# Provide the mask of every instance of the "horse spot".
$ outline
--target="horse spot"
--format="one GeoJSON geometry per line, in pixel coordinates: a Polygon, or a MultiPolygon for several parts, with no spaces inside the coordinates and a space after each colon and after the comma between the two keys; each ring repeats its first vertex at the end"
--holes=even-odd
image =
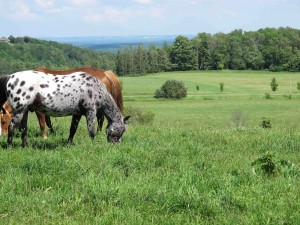
{"type": "Polygon", "coordinates": [[[27,95],[26,98],[27,100],[30,99],[30,95],[27,95]]]}
{"type": "Polygon", "coordinates": [[[22,107],[23,105],[18,102],[18,105],[17,103],[16,109],[18,109],[22,107]]]}
{"type": "Polygon", "coordinates": [[[22,81],[20,84],[20,86],[24,86],[25,82],[26,81],[22,81]]]}
{"type": "Polygon", "coordinates": [[[30,87],[29,90],[29,91],[33,91],[34,89],[34,87],[30,87]]]}
{"type": "Polygon", "coordinates": [[[14,78],[16,76],[14,75],[13,74],[11,78],[14,78]]]}
{"type": "Polygon", "coordinates": [[[11,90],[14,90],[14,85],[12,83],[11,88],[11,90]]]}
{"type": "Polygon", "coordinates": [[[22,90],[20,89],[18,89],[17,94],[20,94],[22,90]]]}
{"type": "Polygon", "coordinates": [[[23,98],[26,94],[26,92],[23,92],[22,95],[23,98]]]}
{"type": "MultiPolygon", "coordinates": [[[[34,100],[34,104],[39,105],[43,103],[44,101],[44,97],[40,96],[42,95],[38,93],[37,95],[36,93],[36,96],[34,100]]],[[[27,96],[26,97],[27,99],[27,96]]]]}
{"type": "Polygon", "coordinates": [[[11,83],[8,83],[8,87],[11,87],[11,83]]]}
{"type": "Polygon", "coordinates": [[[19,81],[19,78],[18,78],[14,81],[14,85],[17,86],[19,81]]]}
{"type": "Polygon", "coordinates": [[[15,97],[14,100],[14,102],[17,102],[21,99],[19,97],[15,97]]]}
{"type": "Polygon", "coordinates": [[[50,86],[47,84],[41,84],[40,87],[43,88],[48,88],[50,86]]]}
{"type": "Polygon", "coordinates": [[[11,92],[10,90],[7,90],[7,95],[9,96],[11,92]]]}

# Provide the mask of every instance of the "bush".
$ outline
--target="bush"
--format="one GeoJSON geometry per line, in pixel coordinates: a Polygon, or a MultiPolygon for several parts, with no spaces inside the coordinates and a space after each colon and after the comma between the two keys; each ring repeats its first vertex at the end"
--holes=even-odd
{"type": "Polygon", "coordinates": [[[278,176],[280,175],[288,177],[295,177],[299,176],[299,172],[295,166],[295,164],[288,160],[280,159],[272,152],[266,152],[265,154],[261,156],[251,163],[251,166],[254,167],[254,172],[256,173],[260,173],[264,174],[268,176],[278,176]]]}
{"type": "Polygon", "coordinates": [[[263,117],[262,120],[261,127],[264,128],[272,128],[271,122],[272,121],[268,118],[263,117]]]}
{"type": "Polygon", "coordinates": [[[154,97],[157,98],[174,98],[179,99],[187,96],[187,90],[182,81],[170,80],[169,80],[165,82],[160,89],[156,90],[154,97]]]}
{"type": "Polygon", "coordinates": [[[224,90],[224,83],[222,82],[219,83],[220,89],[220,91],[223,92],[224,90]]]}
{"type": "Polygon", "coordinates": [[[141,109],[137,107],[128,106],[130,107],[125,107],[125,113],[126,115],[130,115],[132,117],[128,121],[129,124],[139,125],[152,124],[154,120],[154,113],[150,111],[146,111],[141,109]]]}
{"type": "Polygon", "coordinates": [[[265,93],[265,98],[267,99],[271,99],[271,97],[270,93],[265,93]]]}

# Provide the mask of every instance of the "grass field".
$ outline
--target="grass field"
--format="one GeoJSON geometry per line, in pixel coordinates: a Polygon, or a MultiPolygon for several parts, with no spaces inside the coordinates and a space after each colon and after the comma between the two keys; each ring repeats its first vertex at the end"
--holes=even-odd
{"type": "Polygon", "coordinates": [[[120,145],[107,144],[104,133],[98,133],[94,142],[89,139],[85,121],[81,122],[74,140],[74,144],[70,146],[66,145],[71,118],[52,118],[56,132],[46,140],[42,140],[35,115],[30,113],[29,126],[28,148],[22,149],[19,134],[14,140],[14,146],[6,149],[6,137],[0,137],[1,148],[0,155],[0,224],[245,224],[300,224],[300,128],[298,122],[300,116],[299,103],[300,97],[296,84],[300,78],[300,73],[285,73],[225,71],[203,72],[189,72],[164,73],[138,77],[122,77],[125,106],[152,112],[155,116],[152,124],[140,125],[130,125],[120,145]],[[188,97],[182,100],[159,100],[153,98],[153,93],[168,79],[182,80],[188,88],[188,97]],[[279,84],[276,94],[271,93],[269,82],[275,76],[279,84]],[[263,129],[260,125],[264,117],[269,118],[272,125],[271,129],[263,129]],[[220,93],[219,86],[220,81],[225,83],[224,92],[220,93]],[[264,98],[267,92],[271,94],[271,99],[264,98]],[[237,126],[242,121],[242,126],[237,126]]]}

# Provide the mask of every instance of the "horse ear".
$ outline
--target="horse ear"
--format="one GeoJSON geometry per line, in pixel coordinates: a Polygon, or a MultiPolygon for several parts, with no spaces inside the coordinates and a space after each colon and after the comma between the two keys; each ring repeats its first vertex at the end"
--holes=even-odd
{"type": "Polygon", "coordinates": [[[126,125],[128,119],[130,118],[130,115],[125,117],[124,118],[123,120],[126,125]]]}

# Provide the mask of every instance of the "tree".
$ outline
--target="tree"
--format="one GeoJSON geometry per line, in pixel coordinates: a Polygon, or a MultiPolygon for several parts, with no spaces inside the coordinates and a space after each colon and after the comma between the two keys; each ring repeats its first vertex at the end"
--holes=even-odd
{"type": "Polygon", "coordinates": [[[193,41],[193,45],[195,46],[197,54],[198,62],[198,69],[203,70],[209,69],[210,61],[210,43],[212,38],[210,34],[204,33],[200,33],[191,41],[193,41]]]}
{"type": "Polygon", "coordinates": [[[193,47],[192,42],[186,37],[182,36],[178,36],[175,41],[172,47],[171,52],[171,61],[173,64],[175,68],[173,69],[182,71],[191,70],[196,70],[197,68],[197,56],[196,51],[193,47]]]}
{"type": "Polygon", "coordinates": [[[270,83],[271,89],[274,93],[278,88],[278,84],[276,80],[276,78],[272,78],[271,82],[270,83]]]}

